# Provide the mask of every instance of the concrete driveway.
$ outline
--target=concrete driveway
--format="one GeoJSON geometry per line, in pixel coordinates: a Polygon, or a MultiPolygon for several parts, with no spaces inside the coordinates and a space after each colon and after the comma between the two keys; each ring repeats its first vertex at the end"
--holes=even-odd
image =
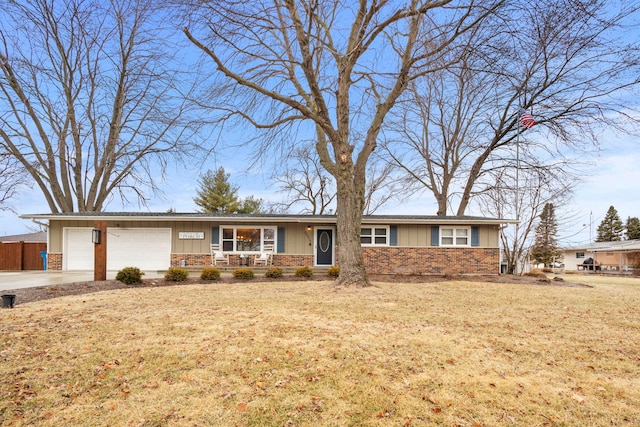
{"type": "MultiPolygon", "coordinates": [[[[17,272],[0,272],[0,291],[24,288],[44,286],[85,281],[93,281],[94,275],[93,271],[19,271],[17,272]]],[[[164,277],[165,273],[154,271],[145,271],[144,279],[164,277]]],[[[116,271],[108,271],[106,279],[111,280],[115,279],[116,271]]]]}

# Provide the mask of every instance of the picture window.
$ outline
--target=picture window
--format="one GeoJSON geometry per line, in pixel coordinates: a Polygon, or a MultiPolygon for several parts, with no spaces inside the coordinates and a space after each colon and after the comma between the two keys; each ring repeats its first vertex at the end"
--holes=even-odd
{"type": "Polygon", "coordinates": [[[223,226],[221,235],[222,237],[221,245],[224,252],[253,252],[257,253],[262,251],[265,245],[270,245],[275,248],[276,227],[251,227],[243,226],[233,227],[223,226]]]}

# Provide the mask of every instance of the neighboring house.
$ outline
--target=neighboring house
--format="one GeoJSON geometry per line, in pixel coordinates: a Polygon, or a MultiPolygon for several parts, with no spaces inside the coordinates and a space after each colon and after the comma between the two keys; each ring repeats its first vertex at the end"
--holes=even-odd
{"type": "MultiPolygon", "coordinates": [[[[171,266],[202,267],[211,265],[213,245],[228,255],[230,267],[239,266],[247,255],[251,261],[266,247],[273,247],[272,265],[283,267],[325,267],[336,265],[339,242],[336,238],[336,215],[222,215],[191,213],[63,213],[25,215],[21,217],[49,221],[49,269],[62,270],[92,270],[94,266],[94,245],[91,240],[95,221],[106,221],[107,270],[118,270],[127,266],[135,266],[145,270],[165,270],[171,266]]],[[[502,225],[516,223],[511,220],[464,216],[458,217],[372,215],[363,217],[361,238],[366,269],[370,274],[499,274],[500,257],[499,234],[502,225]]]]}
{"type": "Polygon", "coordinates": [[[628,240],[624,241],[604,242],[598,242],[562,249],[564,260],[564,266],[565,270],[570,270],[613,271],[631,271],[640,268],[640,240],[628,240]],[[596,269],[591,269],[590,265],[594,265],[596,269]]]}
{"type": "Polygon", "coordinates": [[[47,243],[47,232],[44,231],[40,232],[14,235],[0,236],[0,242],[42,242],[47,243]]]}

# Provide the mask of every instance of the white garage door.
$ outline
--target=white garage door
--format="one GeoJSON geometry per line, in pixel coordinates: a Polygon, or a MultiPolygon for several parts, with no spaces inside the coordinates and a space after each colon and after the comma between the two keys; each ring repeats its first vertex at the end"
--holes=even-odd
{"type": "MultiPolygon", "coordinates": [[[[116,271],[128,266],[138,267],[142,270],[160,270],[167,269],[170,265],[171,241],[171,229],[131,229],[109,228],[107,235],[107,269],[116,271]]],[[[64,252],[63,257],[65,270],[94,270],[94,246],[91,240],[91,228],[65,228],[64,252]]]]}
{"type": "Polygon", "coordinates": [[[69,270],[94,270],[94,245],[92,242],[92,228],[65,228],[64,233],[64,240],[63,255],[64,269],[69,270]]]}
{"type": "Polygon", "coordinates": [[[107,251],[107,270],[119,270],[128,266],[138,267],[142,270],[158,270],[167,269],[170,265],[171,241],[171,229],[132,229],[108,228],[107,251]]]}

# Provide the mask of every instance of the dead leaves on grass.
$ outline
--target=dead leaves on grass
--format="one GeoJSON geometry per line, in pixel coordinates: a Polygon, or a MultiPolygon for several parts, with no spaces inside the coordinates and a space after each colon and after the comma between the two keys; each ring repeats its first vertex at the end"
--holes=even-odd
{"type": "MultiPolygon", "coordinates": [[[[204,290],[198,290],[203,305],[188,312],[161,311],[162,300],[145,299],[137,310],[109,312],[112,303],[105,295],[82,311],[44,310],[30,317],[10,313],[20,335],[20,345],[10,350],[0,348],[0,361],[14,367],[3,373],[18,373],[11,381],[0,382],[1,400],[9,393],[24,404],[33,407],[36,398],[48,409],[38,416],[57,418],[64,408],[82,413],[82,402],[96,402],[92,412],[132,418],[130,425],[166,425],[167,409],[154,401],[169,395],[186,408],[192,411],[194,424],[206,425],[203,407],[222,408],[215,415],[220,425],[291,425],[473,425],[476,419],[488,425],[568,424],[565,417],[583,416],[585,423],[598,424],[588,414],[599,413],[603,405],[619,411],[607,419],[613,422],[638,418],[630,404],[637,400],[632,384],[639,356],[632,331],[592,304],[589,312],[574,303],[571,314],[559,309],[548,309],[535,298],[520,295],[518,290],[501,303],[501,293],[475,286],[472,298],[466,288],[453,284],[453,291],[440,287],[436,293],[411,286],[411,297],[404,296],[405,289],[388,286],[382,299],[361,292],[363,301],[343,301],[340,293],[314,301],[314,291],[306,287],[303,293],[286,288],[277,299],[263,289],[258,300],[236,287],[207,302],[204,290]],[[131,405],[145,400],[157,417],[131,415],[131,405]],[[593,319],[601,330],[595,335],[584,327],[593,319]],[[34,370],[39,363],[50,371],[44,373],[34,370]],[[633,413],[625,418],[618,413],[631,408],[633,413]],[[56,368],[73,366],[76,372],[56,368]],[[126,332],[111,334],[108,328],[126,332]],[[103,329],[105,315],[110,326],[103,329]]],[[[555,292],[554,307],[565,307],[564,295],[545,288],[544,293],[555,292]]],[[[629,311],[627,324],[637,318],[637,311],[629,311]]]]}

